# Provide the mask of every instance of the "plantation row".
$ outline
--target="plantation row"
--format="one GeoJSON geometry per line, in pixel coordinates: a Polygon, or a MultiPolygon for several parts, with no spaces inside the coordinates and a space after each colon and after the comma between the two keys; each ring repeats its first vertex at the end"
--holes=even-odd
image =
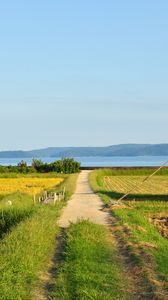
{"type": "Polygon", "coordinates": [[[153,177],[148,181],[146,181],[142,186],[141,183],[145,177],[143,176],[104,176],[103,179],[103,184],[106,189],[110,191],[114,191],[120,193],[127,193],[130,189],[139,184],[139,186],[134,190],[134,194],[144,194],[157,195],[155,194],[162,195],[167,195],[168,193],[168,180],[167,176],[161,176],[153,177]]]}

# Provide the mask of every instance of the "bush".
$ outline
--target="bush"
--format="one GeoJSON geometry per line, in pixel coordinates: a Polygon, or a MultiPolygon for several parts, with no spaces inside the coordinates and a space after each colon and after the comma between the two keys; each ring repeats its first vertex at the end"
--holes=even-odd
{"type": "Polygon", "coordinates": [[[28,171],[28,167],[26,162],[22,160],[22,161],[18,163],[18,169],[20,173],[27,173],[28,171]]]}
{"type": "Polygon", "coordinates": [[[64,158],[64,159],[56,161],[52,164],[53,171],[60,173],[61,172],[66,174],[67,173],[76,173],[80,171],[80,163],[76,161],[72,158],[64,158]]]}
{"type": "Polygon", "coordinates": [[[76,161],[72,158],[65,158],[60,160],[59,160],[52,163],[46,164],[48,163],[44,163],[40,160],[38,160],[34,159],[32,162],[32,166],[37,172],[44,173],[52,172],[63,173],[67,174],[68,173],[75,173],[79,172],[80,168],[80,163],[76,161]]]}

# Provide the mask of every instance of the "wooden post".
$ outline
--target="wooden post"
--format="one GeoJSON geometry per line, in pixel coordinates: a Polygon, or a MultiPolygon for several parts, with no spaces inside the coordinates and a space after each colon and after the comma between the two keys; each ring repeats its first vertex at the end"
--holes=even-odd
{"type": "Polygon", "coordinates": [[[54,205],[55,205],[57,198],[57,194],[55,192],[54,194],[54,205]]]}
{"type": "Polygon", "coordinates": [[[64,185],[63,194],[63,200],[65,197],[65,187],[64,185]]]}
{"type": "Polygon", "coordinates": [[[60,195],[61,197],[61,192],[60,194],[59,192],[58,197],[59,202],[61,199],[60,195]]]}

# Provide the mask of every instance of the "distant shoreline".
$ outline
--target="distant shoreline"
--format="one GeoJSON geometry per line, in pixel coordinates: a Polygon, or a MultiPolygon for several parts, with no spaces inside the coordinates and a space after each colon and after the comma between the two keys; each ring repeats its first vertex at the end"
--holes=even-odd
{"type": "MultiPolygon", "coordinates": [[[[153,167],[162,165],[167,159],[168,161],[168,156],[114,156],[109,157],[105,156],[86,156],[80,157],[74,156],[75,157],[73,158],[81,163],[81,167],[92,168],[121,168],[127,167],[125,168],[138,167],[153,167]]],[[[4,166],[13,165],[13,166],[18,164],[21,160],[23,160],[29,165],[31,165],[32,161],[32,157],[27,158],[20,156],[22,157],[12,158],[0,158],[0,165],[4,166]]],[[[39,157],[36,159],[40,159],[45,163],[50,163],[56,160],[58,160],[62,158],[63,157],[39,157]]]]}

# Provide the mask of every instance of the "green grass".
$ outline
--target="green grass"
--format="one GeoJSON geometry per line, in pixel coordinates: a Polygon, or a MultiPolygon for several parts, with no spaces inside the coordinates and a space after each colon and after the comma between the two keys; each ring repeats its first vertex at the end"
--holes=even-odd
{"type": "MultiPolygon", "coordinates": [[[[150,272],[156,275],[155,276],[156,280],[160,281],[161,279],[163,285],[168,289],[168,258],[167,254],[168,246],[168,241],[166,238],[162,237],[158,230],[149,220],[152,216],[168,215],[168,201],[163,201],[157,199],[152,194],[152,201],[150,195],[146,195],[146,198],[135,201],[130,201],[126,200],[122,203],[127,207],[123,208],[116,208],[112,210],[112,214],[116,219],[116,225],[118,225],[118,231],[117,235],[119,239],[122,239],[124,243],[130,247],[130,250],[140,264],[145,267],[146,263],[145,256],[141,255],[142,251],[148,255],[149,255],[150,259],[148,259],[150,272]]],[[[105,186],[103,184],[103,176],[111,176],[111,171],[107,170],[99,170],[93,171],[90,175],[90,182],[92,189],[100,195],[103,201],[107,204],[115,194],[113,190],[107,191],[105,186]]],[[[133,175],[139,175],[139,170],[131,171],[133,175]]],[[[167,170],[163,171],[162,175],[164,175],[167,170]]],[[[125,170],[123,170],[123,175],[125,175],[125,170]]],[[[119,171],[121,176],[122,171],[119,171]]],[[[143,173],[140,175],[144,175],[143,173]]]]}
{"type": "Polygon", "coordinates": [[[8,232],[16,225],[25,219],[31,216],[35,211],[36,210],[32,208],[28,209],[24,209],[10,208],[12,209],[8,209],[2,210],[0,212],[0,238],[1,238],[8,232]]]}
{"type": "MultiPolygon", "coordinates": [[[[59,229],[56,223],[61,211],[61,208],[65,205],[67,198],[74,192],[77,176],[77,174],[67,176],[65,183],[67,190],[67,195],[66,200],[56,203],[56,205],[42,205],[38,204],[34,206],[32,199],[27,195],[20,194],[10,195],[13,200],[16,196],[16,200],[13,210],[18,210],[14,218],[14,224],[10,226],[7,231],[0,243],[0,300],[24,300],[31,299],[39,280],[39,272],[43,272],[47,266],[48,262],[51,258],[55,249],[56,237],[59,232],[59,229]],[[28,213],[33,208],[33,214],[31,214],[25,218],[21,219],[19,216],[23,210],[28,213]],[[26,207],[22,206],[22,202],[29,203],[26,207]]],[[[6,208],[6,219],[12,212],[11,208],[6,208]]],[[[12,220],[7,222],[12,224],[12,220]]]]}
{"type": "MultiPolygon", "coordinates": [[[[124,175],[124,176],[128,175],[129,176],[133,175],[140,176],[140,175],[145,176],[145,175],[147,176],[153,173],[156,169],[157,168],[152,169],[144,168],[136,168],[126,169],[122,168],[120,169],[99,169],[92,171],[94,172],[100,176],[120,176],[124,175]]],[[[154,175],[156,176],[161,175],[168,176],[168,168],[164,168],[159,171],[159,172],[154,175]]]]}
{"type": "Polygon", "coordinates": [[[7,209],[16,208],[20,209],[21,208],[26,208],[34,206],[34,203],[33,196],[29,195],[30,194],[25,194],[18,192],[16,192],[16,193],[8,195],[4,195],[0,202],[0,210],[3,209],[7,209]],[[8,204],[11,203],[12,203],[12,205],[8,204]]]}
{"type": "Polygon", "coordinates": [[[60,185],[56,187],[56,189],[54,188],[55,191],[59,192],[63,190],[65,187],[65,199],[69,199],[71,195],[75,192],[77,177],[78,177],[78,173],[75,173],[71,174],[69,176],[65,175],[65,179],[60,185]]]}
{"type": "Polygon", "coordinates": [[[1,243],[0,258],[0,275],[1,279],[0,288],[0,299],[4,300],[8,299],[12,300],[16,299],[20,300],[27,299],[31,299],[33,287],[35,286],[37,279],[38,273],[43,267],[47,259],[51,255],[54,245],[55,237],[58,232],[58,227],[55,225],[60,211],[60,203],[59,207],[43,206],[39,207],[38,212],[25,221],[21,222],[8,234],[4,238],[1,243]]]}
{"type": "Polygon", "coordinates": [[[153,268],[158,275],[160,274],[163,275],[168,285],[168,258],[167,254],[168,246],[168,240],[162,236],[154,225],[149,222],[149,218],[154,215],[159,215],[163,213],[168,215],[168,203],[158,201],[151,203],[151,201],[143,201],[141,202],[131,203],[131,208],[126,209],[118,209],[114,211],[115,216],[119,217],[118,225],[129,228],[131,235],[124,237],[128,240],[134,245],[139,245],[140,249],[142,247],[145,252],[150,254],[153,261],[153,268]]]}
{"type": "Polygon", "coordinates": [[[128,281],[123,274],[123,271],[118,259],[115,246],[110,233],[104,226],[94,224],[88,221],[82,221],[71,225],[67,231],[67,237],[63,264],[56,279],[54,290],[50,299],[57,300],[84,300],[95,299],[99,300],[126,299],[132,299],[127,295],[128,285],[128,281]]]}
{"type": "Polygon", "coordinates": [[[53,172],[45,173],[40,173],[36,172],[24,174],[25,173],[16,173],[13,172],[9,173],[0,173],[0,178],[60,178],[64,177],[62,178],[66,178],[70,175],[66,174],[53,172]]]}

